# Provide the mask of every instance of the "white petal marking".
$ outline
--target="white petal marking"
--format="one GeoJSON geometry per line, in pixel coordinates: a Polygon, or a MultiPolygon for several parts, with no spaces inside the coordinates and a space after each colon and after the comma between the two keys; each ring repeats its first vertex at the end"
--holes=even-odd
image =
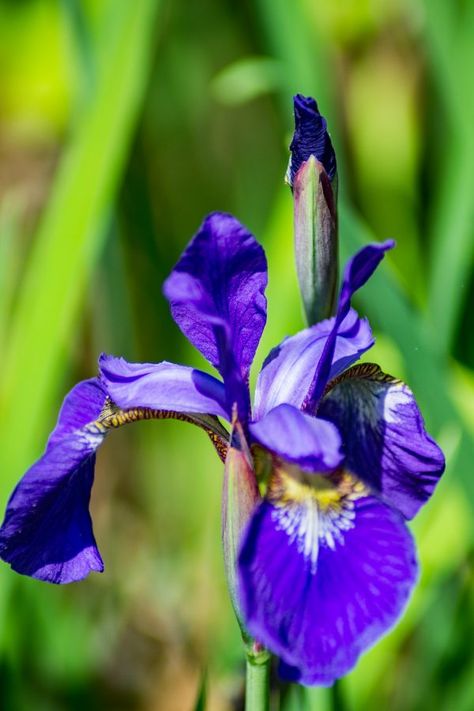
{"type": "Polygon", "coordinates": [[[277,528],[284,531],[288,536],[288,545],[296,545],[298,551],[308,563],[313,574],[316,572],[320,545],[326,546],[333,550],[339,545],[344,545],[344,533],[353,527],[355,518],[354,500],[365,493],[364,487],[348,473],[339,473],[334,478],[334,483],[327,477],[313,477],[313,481],[322,480],[324,486],[315,487],[298,480],[279,469],[274,472],[269,486],[268,495],[273,507],[272,518],[277,528]]]}

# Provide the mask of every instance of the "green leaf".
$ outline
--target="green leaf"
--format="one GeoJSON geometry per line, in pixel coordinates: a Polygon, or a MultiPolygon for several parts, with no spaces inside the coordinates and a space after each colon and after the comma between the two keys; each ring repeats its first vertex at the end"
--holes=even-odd
{"type": "Polygon", "coordinates": [[[141,0],[135,3],[109,3],[99,35],[101,49],[97,51],[97,79],[94,91],[74,130],[57,171],[50,198],[36,235],[23,279],[20,298],[16,310],[3,365],[0,421],[2,436],[1,458],[2,470],[2,493],[4,497],[20,473],[38,452],[52,419],[73,342],[90,277],[104,244],[109,215],[123,171],[149,72],[155,18],[159,4],[157,0],[141,0]]]}
{"type": "Polygon", "coordinates": [[[211,85],[212,91],[216,99],[222,103],[230,106],[241,105],[272,91],[280,85],[282,75],[281,66],[276,60],[266,57],[245,57],[223,68],[214,78],[211,85]]]}
{"type": "MultiPolygon", "coordinates": [[[[457,469],[472,503],[474,496],[474,478],[470,475],[471,463],[474,459],[474,439],[470,431],[460,417],[450,389],[449,372],[433,351],[430,341],[423,328],[423,317],[404,297],[395,279],[386,268],[382,268],[361,291],[358,300],[362,302],[364,311],[375,324],[379,324],[386,332],[393,335],[404,359],[408,383],[420,400],[430,428],[436,432],[448,424],[455,423],[461,427],[461,441],[455,461],[449,463],[453,469],[457,469]]],[[[355,214],[347,204],[343,203],[340,210],[341,233],[345,236],[342,248],[344,259],[362,245],[375,239],[371,232],[355,214]]]]}
{"type": "Polygon", "coordinates": [[[207,703],[207,671],[203,670],[196,700],[194,707],[194,711],[205,711],[207,703]]]}
{"type": "Polygon", "coordinates": [[[432,246],[428,311],[425,326],[437,350],[443,355],[449,352],[459,322],[460,312],[465,300],[470,268],[474,254],[474,204],[472,198],[474,191],[474,138],[472,127],[474,120],[474,103],[472,91],[472,68],[474,60],[474,44],[472,40],[474,28],[474,5],[467,2],[464,8],[441,0],[425,0],[426,32],[428,55],[439,94],[438,115],[447,115],[448,121],[440,122],[440,141],[435,147],[436,174],[433,182],[435,191],[430,218],[430,242],[432,246]]]}
{"type": "Polygon", "coordinates": [[[0,356],[3,362],[6,347],[15,288],[18,282],[19,266],[20,260],[17,245],[21,236],[20,229],[21,200],[12,195],[3,199],[0,211],[0,356]]]}

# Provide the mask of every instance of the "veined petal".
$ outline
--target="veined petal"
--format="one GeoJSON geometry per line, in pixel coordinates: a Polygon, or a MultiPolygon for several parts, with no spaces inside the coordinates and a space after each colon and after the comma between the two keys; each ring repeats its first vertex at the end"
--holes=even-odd
{"type": "Polygon", "coordinates": [[[293,481],[290,485],[279,477],[270,487],[269,498],[259,505],[245,534],[239,560],[240,598],[246,626],[252,635],[282,659],[281,673],[287,678],[305,684],[330,685],[354,666],[359,656],[393,625],[404,609],[417,576],[417,568],[413,540],[400,514],[351,483],[346,473],[335,491],[318,492],[293,481]]]}
{"type": "Polygon", "coordinates": [[[383,258],[386,251],[394,247],[393,239],[383,243],[367,245],[353,256],[346,265],[338,303],[338,308],[336,316],[301,332],[292,338],[286,340],[269,354],[258,380],[256,393],[255,418],[261,417],[264,413],[282,402],[286,402],[314,413],[329,379],[335,377],[340,339],[346,337],[345,367],[352,363],[373,344],[373,340],[367,341],[367,336],[370,331],[367,323],[362,322],[351,308],[351,299],[353,294],[366,283],[383,258]]]}
{"type": "Polygon", "coordinates": [[[425,430],[423,419],[412,392],[404,383],[382,372],[376,364],[364,363],[353,367],[337,379],[321,402],[317,415],[334,423],[339,429],[343,437],[348,467],[402,513],[407,518],[412,518],[431,495],[445,468],[444,456],[440,448],[425,430]]]}
{"type": "Polygon", "coordinates": [[[80,429],[85,425],[97,419],[103,409],[107,393],[103,385],[98,378],[92,378],[76,384],[65,398],[59,413],[57,423],[48,440],[47,447],[48,449],[58,443],[67,435],[75,431],[80,429]]]}
{"type": "Polygon", "coordinates": [[[341,439],[336,427],[332,426],[328,427],[330,423],[302,412],[291,405],[282,404],[272,410],[261,419],[249,425],[249,429],[253,439],[261,445],[286,461],[298,465],[301,469],[311,472],[322,472],[336,468],[341,462],[343,457],[340,451],[341,439]]]}
{"type": "MultiPolygon", "coordinates": [[[[266,299],[264,293],[267,282],[267,266],[264,252],[251,233],[229,214],[213,213],[207,217],[165,283],[164,292],[170,302],[173,318],[186,336],[220,372],[226,384],[230,409],[235,401],[243,409],[248,408],[247,382],[250,368],[266,321],[266,299]]],[[[240,415],[245,418],[249,416],[246,412],[240,415]]]]}
{"type": "Polygon", "coordinates": [[[89,510],[89,502],[94,473],[95,451],[105,438],[105,431],[92,424],[98,417],[106,401],[107,394],[98,379],[81,382],[67,396],[60,413],[57,425],[51,436],[45,453],[27,472],[18,484],[9,501],[0,534],[0,557],[17,572],[53,583],[69,583],[86,577],[90,571],[103,571],[103,563],[95,542],[89,510]]]}
{"type": "Polygon", "coordinates": [[[215,378],[199,370],[166,362],[156,363],[130,363],[122,358],[101,354],[99,361],[101,376],[113,401],[123,409],[141,407],[187,413],[205,413],[215,415],[230,420],[231,414],[226,407],[226,395],[223,383],[215,378]]]}
{"type": "MultiPolygon", "coordinates": [[[[321,357],[327,340],[335,325],[335,318],[331,318],[304,330],[285,340],[270,352],[258,377],[255,394],[254,419],[258,419],[280,404],[287,403],[300,409],[311,387],[318,362],[321,357]]],[[[329,376],[333,378],[359,359],[361,355],[373,345],[374,341],[368,321],[360,318],[352,308],[339,326],[329,376]]]]}
{"type": "Polygon", "coordinates": [[[351,306],[351,299],[354,293],[363,286],[372,275],[388,250],[392,249],[395,245],[394,240],[388,240],[382,243],[367,245],[357,252],[347,263],[345,269],[339,297],[338,308],[333,327],[327,339],[316,369],[310,389],[303,404],[303,408],[311,412],[315,411],[329,379],[333,377],[331,371],[339,330],[344,320],[350,312],[351,306]]]}
{"type": "Polygon", "coordinates": [[[288,182],[292,186],[296,174],[304,162],[308,160],[313,154],[323,166],[330,180],[336,176],[336,156],[327,129],[327,123],[325,119],[320,113],[316,102],[313,98],[297,94],[294,98],[294,107],[295,129],[290,147],[291,155],[287,178],[288,182]]]}

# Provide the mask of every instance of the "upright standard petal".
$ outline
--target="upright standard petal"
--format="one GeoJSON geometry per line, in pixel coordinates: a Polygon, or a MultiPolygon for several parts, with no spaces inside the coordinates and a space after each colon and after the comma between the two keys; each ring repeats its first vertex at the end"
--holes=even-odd
{"type": "Polygon", "coordinates": [[[173,317],[185,335],[220,372],[225,381],[230,407],[235,401],[243,408],[248,407],[247,383],[249,372],[266,320],[266,299],[264,293],[267,282],[267,266],[264,252],[251,233],[229,214],[213,213],[206,218],[200,229],[187,248],[164,286],[164,292],[170,303],[173,317]]]}
{"type": "Polygon", "coordinates": [[[402,513],[407,518],[412,518],[431,495],[445,468],[444,456],[440,448],[425,430],[423,419],[412,392],[404,383],[382,372],[376,364],[365,363],[354,366],[336,379],[319,405],[318,415],[334,423],[340,431],[344,442],[347,466],[402,513]]]}
{"type": "Polygon", "coordinates": [[[312,472],[324,472],[335,468],[342,462],[341,445],[341,438],[335,426],[327,427],[330,423],[302,412],[291,405],[282,404],[272,410],[260,420],[249,425],[249,430],[253,439],[274,454],[290,463],[298,465],[302,470],[312,472]]]}
{"type": "Polygon", "coordinates": [[[8,504],[4,522],[0,530],[0,557],[17,572],[53,583],[69,583],[86,577],[90,571],[103,571],[103,563],[95,542],[89,510],[89,502],[94,473],[95,453],[105,436],[105,431],[94,424],[105,405],[107,393],[97,378],[78,384],[67,396],[59,416],[58,423],[50,438],[45,454],[31,467],[18,484],[8,504]]]}
{"type": "Polygon", "coordinates": [[[292,186],[296,175],[301,166],[312,154],[322,164],[331,182],[336,174],[336,156],[327,129],[327,123],[325,119],[320,113],[316,101],[311,97],[306,97],[299,94],[294,97],[294,109],[295,129],[290,147],[291,155],[287,178],[288,182],[292,186]]]}
{"type": "Polygon", "coordinates": [[[281,674],[291,680],[306,684],[329,685],[352,669],[360,655],[393,625],[404,609],[417,576],[417,568],[413,540],[399,513],[370,496],[345,473],[332,491],[312,489],[277,476],[270,486],[269,498],[259,505],[245,534],[239,560],[240,600],[247,628],[252,635],[281,658],[281,674]]]}
{"type": "Polygon", "coordinates": [[[341,287],[337,312],[332,330],[327,339],[316,369],[309,391],[303,404],[303,408],[311,412],[315,411],[329,379],[332,375],[331,371],[339,329],[344,320],[350,312],[351,306],[351,299],[354,293],[363,286],[372,275],[388,250],[392,249],[396,245],[392,239],[379,244],[371,244],[364,247],[351,258],[346,265],[341,287]]]}
{"type": "MultiPolygon", "coordinates": [[[[255,394],[254,419],[259,419],[272,409],[283,403],[288,403],[300,409],[311,387],[316,369],[327,340],[335,325],[335,317],[300,332],[294,336],[286,339],[278,346],[272,350],[266,360],[258,377],[255,394]]],[[[367,320],[359,318],[355,310],[351,310],[339,326],[329,375],[333,378],[359,359],[361,355],[373,345],[374,341],[370,327],[367,320]]]]}

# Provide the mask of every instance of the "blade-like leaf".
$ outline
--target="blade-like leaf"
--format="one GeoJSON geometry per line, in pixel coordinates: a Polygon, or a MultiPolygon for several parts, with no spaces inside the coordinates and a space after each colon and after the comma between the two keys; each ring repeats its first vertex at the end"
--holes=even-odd
{"type": "Polygon", "coordinates": [[[205,711],[207,703],[207,674],[206,670],[203,670],[197,695],[194,707],[194,711],[205,711]]]}
{"type": "Polygon", "coordinates": [[[29,257],[3,367],[1,400],[2,464],[2,491],[4,496],[20,472],[38,451],[50,421],[65,368],[65,354],[70,351],[74,333],[77,329],[79,312],[91,271],[94,267],[104,241],[109,211],[120,180],[149,71],[154,24],[159,3],[155,0],[142,0],[136,3],[109,3],[100,37],[96,86],[87,107],[83,110],[80,123],[76,121],[70,142],[65,151],[56,176],[49,201],[29,257]]]}

